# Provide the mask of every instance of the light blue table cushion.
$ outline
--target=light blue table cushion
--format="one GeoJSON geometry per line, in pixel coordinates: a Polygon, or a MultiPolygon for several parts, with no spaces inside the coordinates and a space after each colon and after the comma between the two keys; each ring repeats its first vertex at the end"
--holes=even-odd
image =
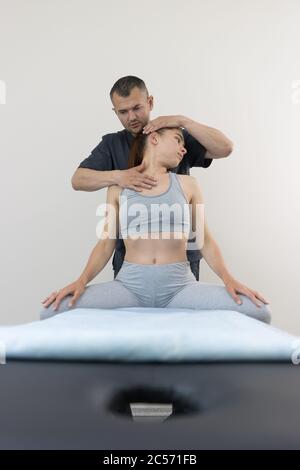
{"type": "Polygon", "coordinates": [[[300,345],[299,338],[277,328],[234,311],[222,310],[206,310],[146,308],[133,307],[116,309],[76,309],[56,315],[48,319],[19,325],[0,327],[0,338],[6,354],[6,361],[13,359],[95,360],[116,361],[157,361],[162,362],[183,361],[292,361],[292,356],[300,345]]]}

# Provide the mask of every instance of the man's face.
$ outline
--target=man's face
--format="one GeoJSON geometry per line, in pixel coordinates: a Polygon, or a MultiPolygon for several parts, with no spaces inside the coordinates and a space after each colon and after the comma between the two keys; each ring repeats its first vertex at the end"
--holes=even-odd
{"type": "Polygon", "coordinates": [[[134,135],[141,132],[144,126],[149,122],[150,112],[153,107],[153,96],[147,97],[145,92],[136,87],[134,87],[128,97],[119,96],[117,93],[113,93],[112,100],[114,107],[113,109],[124,127],[126,129],[134,135]]]}

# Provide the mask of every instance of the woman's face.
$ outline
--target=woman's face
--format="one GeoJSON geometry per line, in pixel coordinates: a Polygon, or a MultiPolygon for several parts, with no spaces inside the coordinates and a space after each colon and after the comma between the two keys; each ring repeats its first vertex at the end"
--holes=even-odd
{"type": "Polygon", "coordinates": [[[184,140],[183,135],[181,129],[175,128],[173,129],[168,129],[162,134],[156,133],[158,140],[156,149],[158,157],[162,163],[166,164],[166,167],[170,168],[174,168],[178,166],[183,158],[187,151],[184,145],[184,140]]]}

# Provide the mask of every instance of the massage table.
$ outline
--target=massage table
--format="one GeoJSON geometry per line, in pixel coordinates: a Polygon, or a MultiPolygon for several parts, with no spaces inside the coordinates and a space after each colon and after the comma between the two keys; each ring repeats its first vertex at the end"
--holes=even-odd
{"type": "Polygon", "coordinates": [[[99,450],[130,449],[187,449],[300,449],[300,411],[299,396],[300,386],[299,361],[300,343],[298,338],[274,327],[233,311],[200,311],[185,309],[136,308],[118,309],[75,309],[44,320],[21,325],[0,327],[0,344],[4,345],[6,355],[0,368],[0,449],[12,450],[65,449],[99,450]]]}

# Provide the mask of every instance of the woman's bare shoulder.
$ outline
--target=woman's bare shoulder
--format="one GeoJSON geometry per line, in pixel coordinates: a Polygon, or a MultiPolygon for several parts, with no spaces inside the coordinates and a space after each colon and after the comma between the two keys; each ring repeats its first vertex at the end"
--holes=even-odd
{"type": "Polygon", "coordinates": [[[196,177],[195,177],[191,175],[177,174],[177,176],[183,181],[181,182],[186,182],[187,184],[190,183],[194,183],[194,184],[198,182],[196,177]]]}
{"type": "Polygon", "coordinates": [[[197,199],[202,198],[201,189],[198,179],[198,178],[195,177],[190,175],[183,175],[179,174],[178,177],[184,191],[188,196],[189,200],[196,197],[197,199]]]}

